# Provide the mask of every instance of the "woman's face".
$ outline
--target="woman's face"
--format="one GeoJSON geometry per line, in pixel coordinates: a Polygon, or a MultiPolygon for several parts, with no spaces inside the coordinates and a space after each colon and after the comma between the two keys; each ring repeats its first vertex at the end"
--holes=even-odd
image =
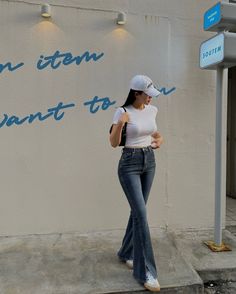
{"type": "Polygon", "coordinates": [[[147,105],[151,103],[152,97],[147,95],[148,94],[144,94],[147,96],[145,103],[147,105]]]}
{"type": "Polygon", "coordinates": [[[146,105],[150,104],[152,97],[143,92],[141,94],[137,95],[136,99],[137,98],[138,98],[140,102],[146,105]]]}

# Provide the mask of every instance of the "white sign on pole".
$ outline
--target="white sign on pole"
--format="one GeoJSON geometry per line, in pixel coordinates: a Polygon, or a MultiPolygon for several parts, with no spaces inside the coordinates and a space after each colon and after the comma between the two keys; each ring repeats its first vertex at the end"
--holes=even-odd
{"type": "Polygon", "coordinates": [[[207,67],[215,65],[222,62],[224,58],[224,35],[225,34],[221,33],[208,40],[207,40],[201,44],[200,49],[200,68],[207,68],[207,67]]]}
{"type": "Polygon", "coordinates": [[[203,42],[200,47],[200,69],[215,69],[219,66],[226,68],[228,68],[236,65],[236,34],[229,32],[222,32],[211,38],[203,42]]]}

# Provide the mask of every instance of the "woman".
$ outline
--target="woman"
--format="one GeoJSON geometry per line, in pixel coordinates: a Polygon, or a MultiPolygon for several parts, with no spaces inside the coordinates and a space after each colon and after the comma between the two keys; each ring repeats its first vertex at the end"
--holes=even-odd
{"type": "Polygon", "coordinates": [[[151,97],[161,94],[154,86],[150,78],[142,75],[137,75],[130,81],[130,92],[124,105],[116,110],[113,120],[113,124],[112,131],[110,135],[110,142],[113,148],[119,146],[121,139],[121,134],[123,126],[127,121],[126,138],[126,142],[119,162],[118,173],[120,182],[131,208],[131,212],[126,231],[121,247],[118,253],[119,258],[126,263],[128,267],[133,268],[133,274],[136,280],[143,284],[146,289],[155,292],[160,291],[160,286],[157,278],[157,274],[146,213],[146,205],[153,180],[155,172],[155,159],[153,149],[159,148],[163,142],[163,138],[157,130],[156,121],[157,107],[150,105],[151,97]]]}

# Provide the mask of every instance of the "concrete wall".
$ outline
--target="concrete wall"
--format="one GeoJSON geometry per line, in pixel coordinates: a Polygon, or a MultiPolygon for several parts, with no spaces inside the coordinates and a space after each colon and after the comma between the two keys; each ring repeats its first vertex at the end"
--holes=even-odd
{"type": "Polygon", "coordinates": [[[109,147],[108,132],[115,108],[122,104],[127,95],[129,81],[132,76],[139,73],[148,74],[164,93],[158,100],[153,100],[153,104],[158,106],[158,127],[165,139],[163,147],[156,152],[157,172],[148,206],[150,226],[175,229],[212,227],[214,219],[214,142],[215,98],[215,73],[210,71],[201,71],[198,66],[199,47],[201,42],[212,35],[202,30],[203,12],[216,2],[208,0],[106,0],[48,1],[52,6],[52,20],[43,20],[40,15],[40,1],[1,1],[0,2],[0,35],[1,39],[0,54],[0,85],[1,91],[0,110],[1,154],[0,235],[80,231],[79,232],[122,228],[126,226],[129,208],[117,179],[117,164],[121,150],[109,147]],[[127,12],[127,24],[120,28],[114,23],[119,10],[127,12]],[[56,53],[68,55],[56,59],[46,66],[45,62],[56,53]],[[95,53],[95,59],[85,60],[84,52],[90,56],[95,53]],[[73,57],[80,57],[80,63],[71,62],[73,57]],[[93,105],[96,99],[103,99],[93,105]]]}

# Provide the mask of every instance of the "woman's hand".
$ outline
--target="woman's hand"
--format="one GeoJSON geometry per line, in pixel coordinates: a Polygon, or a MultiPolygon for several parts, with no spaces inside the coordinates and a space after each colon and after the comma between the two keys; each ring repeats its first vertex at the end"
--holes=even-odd
{"type": "Polygon", "coordinates": [[[152,134],[152,138],[153,138],[151,143],[151,147],[154,149],[156,149],[160,148],[160,147],[163,142],[164,141],[162,135],[158,132],[156,132],[152,134]]]}
{"type": "Polygon", "coordinates": [[[124,125],[125,123],[129,121],[129,116],[127,112],[124,112],[121,116],[118,122],[119,125],[119,123],[124,125]]]}

